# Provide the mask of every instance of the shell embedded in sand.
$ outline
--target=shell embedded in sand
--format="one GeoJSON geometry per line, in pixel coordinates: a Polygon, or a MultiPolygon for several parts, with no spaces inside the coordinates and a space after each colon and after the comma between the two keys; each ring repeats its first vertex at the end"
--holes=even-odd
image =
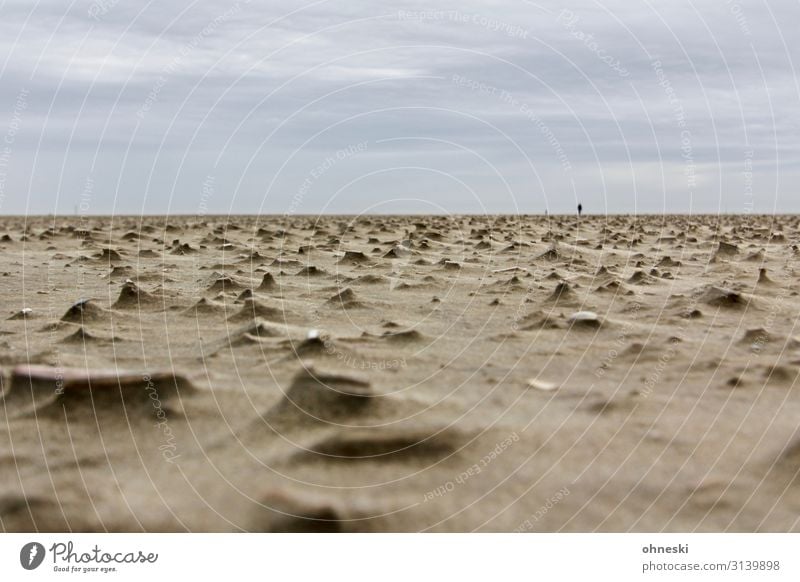
{"type": "Polygon", "coordinates": [[[25,307],[18,311],[16,313],[9,317],[9,319],[29,319],[35,316],[32,308],[25,307]]]}
{"type": "Polygon", "coordinates": [[[538,390],[547,392],[556,390],[558,388],[558,384],[538,379],[539,378],[533,378],[527,381],[528,387],[538,390]]]}
{"type": "Polygon", "coordinates": [[[598,329],[604,326],[606,322],[596,313],[591,311],[579,311],[570,315],[567,320],[572,329],[598,329]]]}
{"type": "Polygon", "coordinates": [[[574,313],[568,317],[568,321],[572,322],[581,321],[598,321],[599,317],[597,313],[590,311],[580,311],[574,313]]]}

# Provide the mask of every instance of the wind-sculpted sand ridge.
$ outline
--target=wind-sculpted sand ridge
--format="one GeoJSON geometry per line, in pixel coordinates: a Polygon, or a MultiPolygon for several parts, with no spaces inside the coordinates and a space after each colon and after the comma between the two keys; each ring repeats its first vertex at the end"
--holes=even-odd
{"type": "Polygon", "coordinates": [[[0,297],[6,313],[0,322],[0,526],[13,531],[800,531],[800,388],[800,348],[798,282],[800,219],[793,216],[495,217],[346,216],[5,218],[0,223],[0,297]]]}

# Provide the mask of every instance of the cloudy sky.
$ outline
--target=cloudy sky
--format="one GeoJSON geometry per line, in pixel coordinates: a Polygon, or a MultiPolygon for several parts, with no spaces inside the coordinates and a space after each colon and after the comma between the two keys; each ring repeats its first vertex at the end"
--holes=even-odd
{"type": "Polygon", "coordinates": [[[227,213],[571,212],[579,200],[592,213],[731,212],[800,212],[800,37],[798,0],[635,0],[575,1],[566,11],[561,3],[512,0],[441,2],[335,0],[306,2],[74,0],[0,0],[0,214],[227,213]]]}

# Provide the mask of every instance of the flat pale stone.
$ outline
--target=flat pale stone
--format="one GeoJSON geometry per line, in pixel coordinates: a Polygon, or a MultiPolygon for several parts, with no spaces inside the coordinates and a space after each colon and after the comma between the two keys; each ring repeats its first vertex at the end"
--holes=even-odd
{"type": "Polygon", "coordinates": [[[558,388],[558,385],[554,383],[541,380],[533,378],[527,381],[528,387],[543,391],[552,391],[558,388]]]}
{"type": "Polygon", "coordinates": [[[568,321],[595,321],[599,320],[599,316],[595,312],[589,311],[579,311],[569,316],[568,321]]]}

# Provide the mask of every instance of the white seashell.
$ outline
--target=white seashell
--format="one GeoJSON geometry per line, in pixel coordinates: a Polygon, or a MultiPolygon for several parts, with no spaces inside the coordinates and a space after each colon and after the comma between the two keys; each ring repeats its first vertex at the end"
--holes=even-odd
{"type": "Polygon", "coordinates": [[[557,384],[533,378],[533,379],[528,380],[528,387],[543,391],[552,391],[558,388],[557,384]]]}
{"type": "Polygon", "coordinates": [[[568,321],[595,321],[599,319],[599,315],[594,312],[590,311],[579,311],[569,316],[568,321]]]}

